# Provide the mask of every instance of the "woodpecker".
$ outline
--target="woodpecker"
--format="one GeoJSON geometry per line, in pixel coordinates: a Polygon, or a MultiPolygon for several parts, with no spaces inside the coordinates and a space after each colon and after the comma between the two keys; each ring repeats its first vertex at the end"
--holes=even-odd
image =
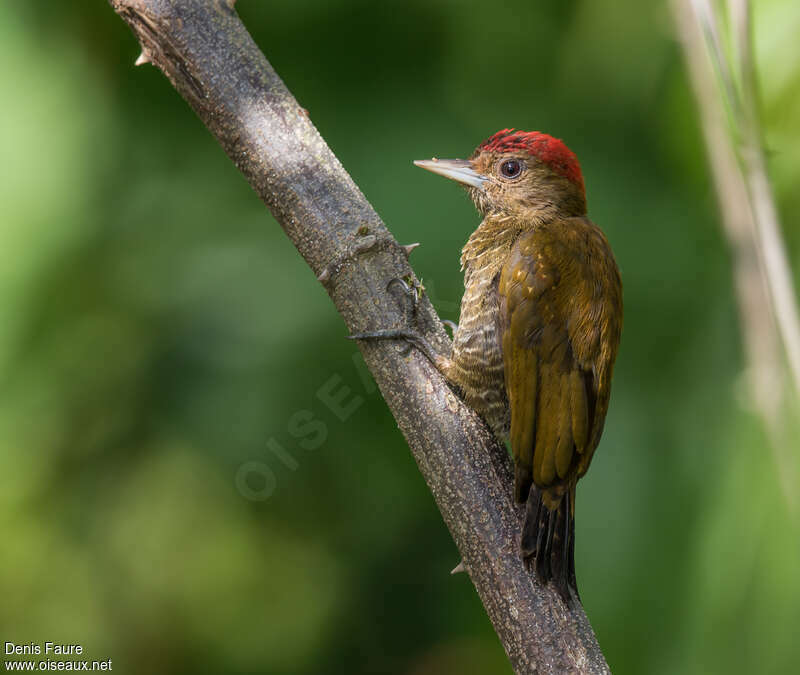
{"type": "Polygon", "coordinates": [[[541,583],[552,582],[566,603],[571,603],[570,589],[577,595],[574,561],[574,516],[576,483],[587,471],[601,436],[609,404],[612,373],[620,339],[623,312],[621,276],[604,233],[588,219],[584,183],[578,160],[562,141],[543,133],[503,129],[480,144],[468,160],[421,160],[414,164],[464,185],[483,219],[461,251],[465,290],[450,357],[433,354],[428,344],[412,331],[382,331],[357,337],[405,337],[424,350],[501,441],[509,441],[515,465],[514,499],[527,505],[520,541],[521,556],[532,564],[541,583]]]}

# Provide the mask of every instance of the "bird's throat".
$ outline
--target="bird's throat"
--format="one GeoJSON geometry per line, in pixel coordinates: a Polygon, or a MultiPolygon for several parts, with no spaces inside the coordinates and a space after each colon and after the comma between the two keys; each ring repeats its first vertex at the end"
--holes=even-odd
{"type": "Polygon", "coordinates": [[[462,270],[467,274],[476,272],[499,271],[500,267],[505,259],[513,244],[525,228],[524,224],[507,215],[495,215],[486,217],[470,237],[462,250],[461,263],[462,270]]]}

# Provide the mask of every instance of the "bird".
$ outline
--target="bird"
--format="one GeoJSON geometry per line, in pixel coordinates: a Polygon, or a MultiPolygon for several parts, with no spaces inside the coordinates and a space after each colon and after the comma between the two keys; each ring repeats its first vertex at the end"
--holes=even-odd
{"type": "Polygon", "coordinates": [[[544,133],[502,129],[481,143],[468,159],[415,160],[415,165],[464,185],[483,219],[462,248],[461,261],[465,288],[450,355],[435,354],[428,343],[413,331],[379,331],[354,337],[404,337],[423,349],[468,405],[482,417],[499,441],[509,443],[514,462],[513,499],[526,507],[519,545],[522,558],[533,567],[540,584],[551,582],[565,602],[572,604],[572,593],[579,599],[574,560],[576,483],[586,474],[599,443],[609,405],[612,374],[621,336],[623,313],[621,276],[609,243],[602,230],[588,218],[583,174],[577,157],[561,140],[544,133]]]}

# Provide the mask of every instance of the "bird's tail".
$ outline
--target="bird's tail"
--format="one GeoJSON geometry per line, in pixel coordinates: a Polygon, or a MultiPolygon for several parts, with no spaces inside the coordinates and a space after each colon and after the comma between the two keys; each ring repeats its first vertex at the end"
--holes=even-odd
{"type": "Polygon", "coordinates": [[[574,557],[574,517],[575,487],[571,486],[563,494],[554,496],[548,491],[542,491],[532,484],[527,500],[526,511],[521,540],[522,556],[533,564],[537,577],[543,585],[552,580],[557,590],[568,605],[572,604],[570,589],[579,600],[575,574],[574,557]]]}

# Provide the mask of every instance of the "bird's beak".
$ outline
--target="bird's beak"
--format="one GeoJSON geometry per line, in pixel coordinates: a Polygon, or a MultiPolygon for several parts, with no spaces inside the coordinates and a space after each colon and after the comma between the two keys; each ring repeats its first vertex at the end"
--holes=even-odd
{"type": "Polygon", "coordinates": [[[414,161],[414,165],[471,187],[482,188],[487,178],[474,170],[471,161],[458,159],[448,159],[446,160],[434,158],[430,160],[418,160],[414,161]]]}

